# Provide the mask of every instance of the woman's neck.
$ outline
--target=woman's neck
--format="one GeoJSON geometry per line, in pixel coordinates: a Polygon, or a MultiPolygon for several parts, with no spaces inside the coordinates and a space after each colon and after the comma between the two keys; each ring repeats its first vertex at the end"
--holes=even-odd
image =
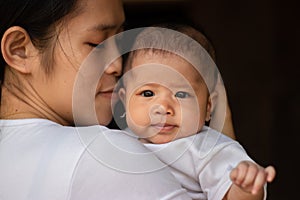
{"type": "Polygon", "coordinates": [[[44,109],[46,108],[35,103],[32,99],[21,90],[17,87],[11,87],[10,85],[9,89],[5,84],[2,87],[2,92],[0,112],[0,119],[20,119],[37,118],[48,119],[63,125],[69,125],[69,123],[65,120],[57,115],[49,109],[44,109]]]}

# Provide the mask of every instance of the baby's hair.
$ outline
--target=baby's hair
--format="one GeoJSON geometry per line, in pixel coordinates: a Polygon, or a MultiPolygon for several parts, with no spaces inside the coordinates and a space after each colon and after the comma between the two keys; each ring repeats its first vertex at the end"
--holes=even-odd
{"type": "Polygon", "coordinates": [[[213,73],[209,73],[210,78],[204,80],[213,80],[208,87],[210,91],[214,90],[218,74],[218,70],[207,70],[210,65],[215,65],[216,61],[216,57],[215,50],[212,44],[204,34],[202,30],[200,31],[191,25],[187,24],[179,23],[160,23],[144,29],[137,37],[133,47],[134,50],[129,53],[125,62],[125,72],[130,68],[135,57],[141,55],[175,55],[177,54],[188,62],[190,60],[185,58],[191,58],[199,65],[194,67],[200,71],[202,76],[206,73],[202,70],[213,71],[213,73]],[[205,66],[201,71],[199,67],[200,65],[205,66]],[[200,45],[202,48],[199,47],[199,43],[200,45]],[[181,36],[185,35],[186,37],[181,36]]]}
{"type": "Polygon", "coordinates": [[[200,30],[200,28],[195,28],[194,26],[186,24],[178,23],[160,23],[162,24],[158,24],[154,25],[154,27],[158,27],[170,29],[176,31],[177,31],[190,37],[199,43],[208,53],[214,61],[215,63],[216,61],[216,56],[215,49],[212,44],[208,38],[204,33],[204,30],[200,30]]]}

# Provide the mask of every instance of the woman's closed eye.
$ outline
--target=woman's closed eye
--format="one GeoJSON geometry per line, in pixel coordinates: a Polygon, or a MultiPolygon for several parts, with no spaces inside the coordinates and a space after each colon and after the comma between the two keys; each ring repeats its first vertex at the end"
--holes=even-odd
{"type": "Polygon", "coordinates": [[[180,98],[187,98],[192,96],[187,92],[181,91],[180,91],[178,92],[176,92],[175,97],[180,98]]]}
{"type": "Polygon", "coordinates": [[[105,46],[103,42],[101,43],[87,43],[90,47],[99,49],[103,49],[105,46]]]}

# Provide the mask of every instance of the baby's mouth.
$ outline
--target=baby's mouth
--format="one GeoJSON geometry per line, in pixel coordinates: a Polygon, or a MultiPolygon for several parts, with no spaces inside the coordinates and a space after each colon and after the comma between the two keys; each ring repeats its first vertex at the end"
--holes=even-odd
{"type": "Polygon", "coordinates": [[[153,127],[160,130],[161,131],[170,131],[179,126],[177,126],[177,125],[165,123],[159,123],[151,125],[153,127]]]}

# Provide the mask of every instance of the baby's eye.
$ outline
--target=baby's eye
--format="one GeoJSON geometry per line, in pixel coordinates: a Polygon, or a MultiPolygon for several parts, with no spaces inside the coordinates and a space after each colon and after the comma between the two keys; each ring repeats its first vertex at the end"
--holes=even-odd
{"type": "Polygon", "coordinates": [[[190,97],[190,94],[186,92],[180,91],[176,93],[175,96],[175,97],[180,98],[186,98],[190,97]]]}
{"type": "Polygon", "coordinates": [[[146,91],[142,91],[141,94],[143,97],[150,97],[154,96],[154,92],[150,90],[144,90],[146,91]]]}

